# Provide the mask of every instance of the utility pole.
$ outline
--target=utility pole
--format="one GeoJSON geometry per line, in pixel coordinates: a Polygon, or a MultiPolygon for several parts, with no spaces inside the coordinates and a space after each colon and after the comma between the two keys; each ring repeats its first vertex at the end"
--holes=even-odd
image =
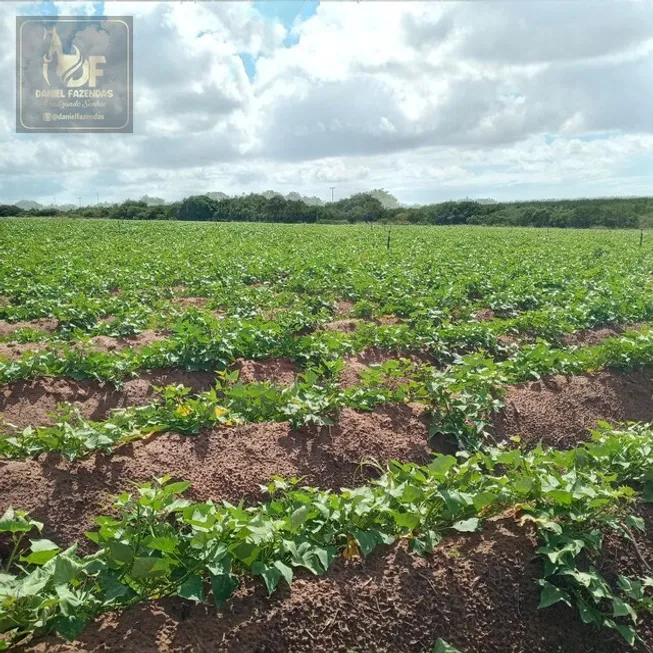
{"type": "Polygon", "coordinates": [[[335,201],[334,200],[334,191],[335,187],[333,186],[330,187],[331,193],[331,202],[335,201]]]}
{"type": "Polygon", "coordinates": [[[81,196],[78,196],[79,206],[80,210],[82,206],[81,200],[82,200],[81,196]]]}

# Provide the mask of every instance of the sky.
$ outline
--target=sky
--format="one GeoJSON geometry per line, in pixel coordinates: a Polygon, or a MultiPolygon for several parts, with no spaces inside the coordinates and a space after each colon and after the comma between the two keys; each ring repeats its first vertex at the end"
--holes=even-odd
{"type": "Polygon", "coordinates": [[[329,198],[334,185],[336,198],[376,188],[385,188],[406,204],[473,198],[509,199],[653,195],[653,0],[533,0],[448,2],[275,0],[186,2],[0,2],[0,144],[0,204],[30,199],[46,203],[117,201],[149,195],[171,200],[213,191],[235,194],[275,190],[329,198]],[[15,16],[59,13],[63,15],[130,15],[134,17],[134,134],[15,134],[15,16]]]}

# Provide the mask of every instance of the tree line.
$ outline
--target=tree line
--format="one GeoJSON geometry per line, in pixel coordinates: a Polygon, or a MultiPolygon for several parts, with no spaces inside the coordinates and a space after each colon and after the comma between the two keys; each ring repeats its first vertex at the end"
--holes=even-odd
{"type": "Polygon", "coordinates": [[[54,207],[23,209],[13,205],[0,205],[0,217],[12,216],[75,217],[129,220],[169,220],[231,222],[235,221],[299,223],[348,223],[373,222],[407,224],[458,225],[491,225],[570,228],[653,228],[653,198],[614,198],[514,202],[506,203],[468,200],[452,201],[413,207],[403,207],[383,201],[382,190],[369,193],[361,193],[330,203],[317,205],[275,194],[253,194],[231,197],[216,194],[192,196],[178,202],[166,203],[154,203],[143,200],[128,200],[119,204],[89,206],[64,210],[54,207]]]}

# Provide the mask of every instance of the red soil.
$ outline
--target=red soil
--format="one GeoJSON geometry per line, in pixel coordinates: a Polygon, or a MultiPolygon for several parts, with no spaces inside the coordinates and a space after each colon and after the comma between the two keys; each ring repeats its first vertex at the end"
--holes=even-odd
{"type": "Polygon", "coordinates": [[[192,307],[196,307],[201,308],[205,306],[209,299],[205,297],[176,297],[171,300],[174,304],[184,308],[192,307]]]}
{"type": "Polygon", "coordinates": [[[58,403],[68,402],[80,408],[82,415],[88,419],[99,420],[105,418],[112,409],[135,405],[144,405],[150,402],[155,395],[154,386],[159,386],[183,384],[190,387],[196,392],[211,388],[215,381],[214,375],[207,372],[187,372],[175,369],[141,371],[139,378],[128,381],[119,389],[110,384],[92,380],[77,381],[66,378],[43,378],[28,380],[20,380],[0,387],[0,411],[5,421],[21,428],[31,425],[51,425],[54,421],[48,416],[55,411],[58,403]]]}
{"type": "Polygon", "coordinates": [[[344,319],[325,323],[320,325],[320,329],[329,331],[354,332],[360,323],[361,325],[361,320],[355,319],[344,319]]]}
{"type": "Polygon", "coordinates": [[[627,421],[648,422],[653,420],[653,369],[649,368],[630,373],[621,373],[606,371],[568,377],[558,376],[531,383],[514,386],[509,389],[505,398],[505,407],[495,420],[494,429],[497,438],[502,439],[519,435],[527,445],[534,445],[541,440],[544,444],[560,448],[569,448],[588,438],[588,430],[594,428],[600,420],[612,423],[627,421]]]}
{"type": "Polygon", "coordinates": [[[400,324],[404,321],[399,318],[394,316],[385,315],[387,316],[382,316],[372,321],[378,325],[388,326],[392,326],[400,324]]]}
{"type": "Polygon", "coordinates": [[[258,361],[240,359],[236,360],[235,369],[239,371],[239,380],[244,383],[261,382],[267,382],[274,383],[286,386],[292,385],[298,375],[301,371],[292,360],[285,358],[275,358],[258,361]]]}
{"type": "Polygon", "coordinates": [[[566,335],[562,339],[563,346],[592,346],[601,344],[603,341],[609,338],[617,337],[627,331],[641,329],[642,323],[632,323],[634,324],[617,325],[613,325],[609,327],[597,327],[589,329],[585,329],[566,335]]]}
{"type": "Polygon", "coordinates": [[[47,348],[47,344],[42,342],[30,343],[0,343],[0,358],[4,358],[10,360],[18,360],[27,352],[43,350],[47,348]]]}
{"type": "Polygon", "coordinates": [[[353,332],[362,324],[366,322],[372,323],[378,326],[390,326],[399,324],[403,321],[401,319],[393,316],[381,316],[383,317],[368,320],[360,318],[341,319],[325,323],[320,325],[320,329],[330,331],[353,332]]]}
{"type": "Polygon", "coordinates": [[[119,338],[107,336],[96,336],[90,339],[89,344],[92,349],[96,351],[109,352],[119,351],[128,348],[140,348],[161,340],[166,336],[164,334],[151,330],[146,330],[141,333],[123,338],[119,338]]]}
{"type": "Polygon", "coordinates": [[[354,306],[354,302],[346,300],[342,300],[337,303],[335,311],[335,316],[338,317],[345,318],[349,317],[354,306]]]}
{"type": "Polygon", "coordinates": [[[59,324],[58,320],[51,318],[41,318],[36,320],[27,321],[9,322],[4,320],[0,320],[0,338],[4,338],[11,335],[21,328],[29,328],[39,330],[50,333],[54,331],[58,328],[59,324]]]}
{"type": "Polygon", "coordinates": [[[474,318],[479,321],[490,321],[495,319],[495,315],[494,310],[487,308],[476,311],[474,314],[474,318]]]}
{"type": "MultiPolygon", "coordinates": [[[[624,653],[631,650],[614,633],[583,625],[576,612],[561,604],[538,612],[539,589],[533,581],[543,573],[533,533],[509,517],[484,523],[484,533],[451,537],[424,560],[409,553],[404,543],[378,549],[367,561],[338,561],[325,577],[317,578],[300,573],[291,590],[284,586],[270,598],[259,581],[247,580],[222,610],[172,599],[136,606],[121,614],[106,615],[90,625],[73,645],[55,637],[25,649],[37,653],[56,653],[122,651],[183,653],[200,651],[329,653],[336,651],[423,653],[439,636],[468,653],[624,653]]],[[[9,505],[26,509],[45,522],[44,535],[64,545],[79,539],[85,552],[91,548],[82,533],[92,526],[92,517],[107,510],[109,495],[130,488],[130,481],[144,481],[167,473],[193,482],[191,497],[254,501],[263,499],[259,486],[273,475],[305,477],[305,482],[326,488],[359,485],[378,472],[374,466],[360,466],[361,461],[375,460],[382,465],[390,459],[425,461],[429,456],[426,419],[415,407],[395,405],[363,414],[346,408],[332,428],[291,430],[288,424],[257,424],[217,429],[194,436],[167,434],[121,447],[110,456],[99,454],[73,465],[52,454],[36,460],[0,462],[0,514],[9,505]]],[[[495,433],[500,440],[518,434],[530,446],[541,440],[550,445],[567,448],[587,438],[587,429],[600,421],[653,420],[653,368],[621,375],[607,371],[568,378],[557,377],[508,389],[505,408],[495,421],[495,433]]],[[[60,392],[73,393],[87,410],[108,410],[98,403],[105,388],[50,379],[51,387],[21,391],[11,383],[16,403],[26,409],[31,395],[38,410],[60,392]],[[75,395],[80,386],[89,396],[75,395]]],[[[648,574],[631,544],[611,536],[606,538],[606,572],[618,569],[634,575],[648,574]]],[[[123,401],[135,404],[150,391],[153,380],[137,379],[138,387],[123,401]]],[[[653,563],[653,538],[641,535],[639,551],[649,568],[653,563]]],[[[639,629],[649,648],[653,643],[653,617],[645,615],[639,629]]],[[[269,377],[288,365],[277,360],[266,368],[249,367],[250,373],[269,377]]],[[[364,366],[382,360],[379,352],[372,350],[355,361],[364,366]]],[[[650,533],[653,528],[653,506],[641,506],[650,533]]],[[[180,373],[179,382],[188,384],[200,375],[180,373]]]]}

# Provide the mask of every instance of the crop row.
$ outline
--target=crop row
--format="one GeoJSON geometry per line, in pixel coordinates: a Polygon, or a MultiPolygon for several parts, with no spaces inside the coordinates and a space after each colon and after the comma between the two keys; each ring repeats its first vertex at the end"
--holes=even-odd
{"type": "Polygon", "coordinates": [[[463,449],[476,449],[486,443],[491,436],[488,430],[494,415],[502,406],[501,398],[509,385],[555,374],[575,374],[607,368],[632,369],[653,363],[653,331],[646,329],[606,340],[594,347],[556,349],[545,343],[523,347],[510,358],[498,362],[479,353],[461,357],[443,370],[427,365],[413,367],[409,361],[389,361],[362,374],[361,384],[343,390],[333,379],[338,368],[319,374],[310,369],[291,386],[281,387],[266,383],[240,383],[237,373],[222,373],[214,389],[192,396],[189,389],[182,386],[169,386],[148,406],[118,409],[104,422],[87,421],[75,409],[65,408],[55,426],[31,426],[21,432],[0,437],[0,456],[22,458],[50,451],[75,459],[97,450],[109,450],[118,444],[166,431],[194,434],[205,428],[246,422],[289,421],[294,428],[311,423],[319,425],[329,424],[336,413],[345,406],[360,410],[370,410],[381,404],[412,401],[427,404],[431,418],[430,436],[455,438],[463,449]]]}
{"type": "Polygon", "coordinates": [[[65,322],[87,324],[90,317],[111,314],[127,303],[133,310],[179,293],[210,298],[231,312],[243,315],[257,305],[269,307],[295,303],[296,295],[303,303],[311,297],[363,301],[382,314],[407,315],[421,309],[463,308],[475,302],[505,312],[571,305],[591,295],[641,298],[650,284],[651,248],[634,248],[631,235],[610,233],[540,232],[526,230],[397,228],[392,231],[392,249],[387,249],[387,231],[380,229],[267,225],[128,224],[76,221],[1,221],[4,238],[0,246],[0,295],[11,301],[0,308],[0,317],[27,319],[55,315],[65,322]]]}
{"type": "Polygon", "coordinates": [[[259,576],[271,594],[282,580],[290,585],[296,572],[304,569],[319,576],[328,570],[338,555],[349,559],[369,556],[375,548],[404,538],[417,555],[428,555],[444,536],[478,530],[486,518],[510,513],[535,526],[542,546],[537,551],[545,562],[541,579],[541,609],[562,601],[577,608],[584,622],[615,629],[631,644],[637,640],[637,613],[651,608],[651,576],[604,578],[595,564],[581,571],[580,557],[600,558],[602,532],[611,529],[634,541],[644,525],[631,506],[640,497],[653,498],[653,433],[642,426],[620,431],[603,430],[595,433],[592,441],[570,451],[490,448],[458,458],[438,454],[428,466],[391,462],[385,474],[367,486],[335,493],[306,487],[275,477],[267,487],[271,500],[255,506],[191,502],[182,496],[190,484],[161,478],[115,498],[113,515],[96,518],[97,528],[86,535],[97,545],[97,552],[79,557],[76,545],[62,551],[53,541],[27,538],[42,526],[20,511],[10,510],[0,519],[0,530],[14,541],[0,577],[0,631],[6,633],[5,643],[17,644],[32,636],[55,631],[72,641],[96,615],[152,598],[176,595],[192,601],[203,601],[209,592],[219,607],[234,593],[244,575],[259,576]]]}
{"type": "MultiPolygon", "coordinates": [[[[313,328],[312,318],[298,312],[285,314],[280,321],[235,318],[219,319],[205,311],[195,310],[185,314],[171,325],[171,334],[166,338],[143,347],[111,352],[99,351],[87,344],[56,340],[44,344],[45,349],[40,352],[29,351],[17,360],[0,360],[0,384],[37,376],[66,376],[110,381],[117,384],[138,370],[180,366],[190,370],[225,369],[239,357],[251,359],[284,356],[314,367],[325,361],[359,352],[370,347],[399,352],[424,351],[441,364],[449,363],[459,354],[483,349],[501,360],[514,351],[518,345],[510,340],[521,336],[526,342],[541,337],[558,345],[566,334],[600,324],[619,324],[653,319],[653,302],[626,301],[620,304],[598,297],[572,308],[544,311],[529,311],[514,318],[452,323],[442,315],[404,324],[386,325],[360,321],[353,332],[319,331],[306,335],[296,335],[304,329],[313,328]]],[[[18,334],[18,340],[34,339],[34,333],[28,330],[18,334]]],[[[77,331],[76,336],[88,337],[77,331]]]]}

